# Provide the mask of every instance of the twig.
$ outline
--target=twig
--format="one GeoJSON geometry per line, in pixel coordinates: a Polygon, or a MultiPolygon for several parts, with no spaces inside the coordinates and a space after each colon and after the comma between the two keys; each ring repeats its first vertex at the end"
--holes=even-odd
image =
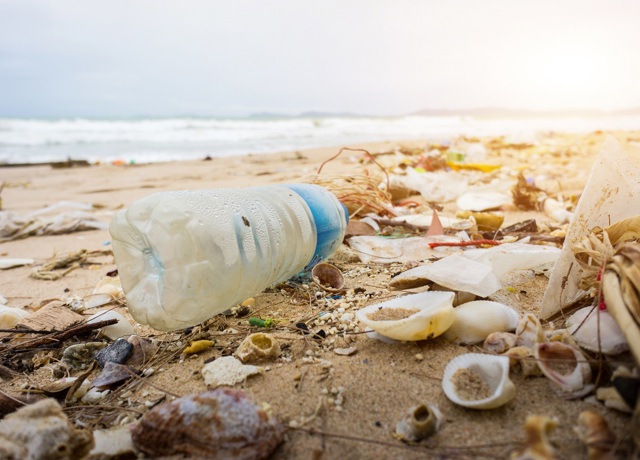
{"type": "Polygon", "coordinates": [[[50,336],[42,337],[26,342],[18,344],[15,346],[8,349],[14,351],[37,348],[44,346],[52,346],[59,345],[66,340],[76,335],[83,335],[96,329],[99,329],[117,323],[118,319],[115,318],[91,323],[85,323],[75,326],[70,327],[63,331],[55,333],[50,336]]]}
{"type": "Polygon", "coordinates": [[[390,190],[390,181],[388,173],[384,167],[377,162],[372,154],[368,150],[364,149],[355,149],[346,147],[342,147],[337,154],[330,158],[324,161],[320,166],[317,172],[318,176],[325,165],[330,162],[337,158],[344,151],[355,151],[364,152],[370,160],[378,166],[382,170],[386,177],[387,192],[390,190]]]}

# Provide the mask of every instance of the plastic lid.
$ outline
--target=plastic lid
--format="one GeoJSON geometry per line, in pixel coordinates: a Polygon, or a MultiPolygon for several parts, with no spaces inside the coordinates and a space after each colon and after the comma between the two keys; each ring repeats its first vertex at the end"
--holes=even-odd
{"type": "Polygon", "coordinates": [[[284,186],[294,191],[304,199],[310,209],[315,222],[317,237],[317,243],[315,252],[313,257],[305,269],[311,268],[320,261],[330,256],[339,246],[343,240],[349,218],[348,209],[333,194],[321,186],[310,184],[286,184],[284,186]]]}

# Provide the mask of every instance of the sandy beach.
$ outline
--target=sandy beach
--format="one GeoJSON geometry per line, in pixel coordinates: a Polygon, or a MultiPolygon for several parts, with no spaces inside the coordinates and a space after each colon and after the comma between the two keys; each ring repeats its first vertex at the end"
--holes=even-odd
{"type": "MultiPolygon", "coordinates": [[[[83,406],[65,411],[74,424],[93,430],[134,423],[136,416],[123,409],[148,410],[144,402],[186,395],[208,390],[200,372],[204,364],[233,353],[246,335],[266,330],[248,325],[248,317],[274,318],[276,326],[267,331],[281,342],[281,356],[261,364],[266,370],[233,386],[246,391],[258,403],[267,403],[274,416],[290,427],[272,459],[455,458],[507,458],[525,443],[524,421],[532,414],[557,418],[558,425],[548,436],[558,459],[586,459],[586,448],[574,430],[580,412],[590,409],[602,415],[618,439],[616,458],[638,458],[630,437],[630,414],[607,408],[593,396],[568,400],[560,397],[545,377],[525,377],[514,369],[510,374],[517,391],[514,400],[493,410],[471,410],[453,404],[443,393],[441,382],[444,368],[451,359],[466,352],[483,352],[480,346],[455,345],[440,337],[416,342],[388,343],[371,339],[360,333],[341,333],[339,316],[401,294],[389,288],[390,279],[419,261],[386,264],[339,258],[329,259],[345,275],[347,291],[335,299],[311,283],[302,285],[284,284],[257,294],[250,313],[242,317],[218,315],[203,325],[185,331],[166,334],[135,323],[128,314],[124,300],[97,309],[113,308],[129,318],[137,335],[155,338],[174,347],[165,349],[160,360],[142,366],[155,371],[141,382],[135,378],[116,388],[95,408],[83,406]],[[422,403],[437,404],[445,419],[436,434],[418,443],[406,443],[393,437],[396,424],[408,409],[422,403]],[[180,354],[189,341],[209,338],[215,345],[194,355],[180,354]],[[337,329],[323,340],[315,340],[297,331],[294,324],[305,322],[312,331],[337,329]],[[338,355],[334,350],[353,346],[357,351],[347,356],[338,355]],[[332,319],[320,320],[326,314],[336,313],[332,319]]],[[[84,203],[92,206],[84,211],[106,226],[116,211],[149,194],[167,190],[236,187],[297,182],[310,177],[343,146],[332,148],[206,160],[134,165],[103,164],[59,169],[46,166],[0,168],[2,209],[22,216],[62,202],[84,203]]],[[[34,264],[0,271],[0,294],[7,299],[7,305],[32,312],[52,300],[89,297],[100,280],[117,267],[110,251],[110,234],[105,228],[54,235],[30,236],[0,244],[1,258],[34,258],[34,264]],[[87,252],[74,269],[54,280],[36,279],[30,275],[45,264],[83,250],[87,252]]],[[[632,158],[640,159],[640,132],[600,132],[583,135],[546,134],[537,145],[516,148],[503,139],[498,147],[493,138],[473,140],[486,146],[489,160],[503,167],[495,172],[461,171],[457,173],[490,183],[513,183],[520,172],[529,177],[541,177],[537,185],[569,200],[578,198],[606,136],[613,135],[632,158]]],[[[15,334],[4,332],[5,341],[0,347],[0,363],[12,370],[12,378],[1,378],[0,391],[15,394],[28,386],[45,387],[59,377],[62,348],[33,351],[17,356],[5,345],[15,334]]],[[[491,296],[522,311],[538,314],[548,278],[539,275],[524,277],[521,285],[510,286],[491,296]]],[[[324,165],[320,177],[367,174],[384,178],[377,165],[361,151],[347,151],[324,165]]],[[[389,172],[398,166],[400,156],[386,153],[399,149],[423,152],[433,148],[431,140],[353,145],[348,147],[368,150],[389,172]]],[[[501,209],[506,226],[534,217],[540,227],[550,220],[543,212],[520,210],[511,203],[501,209]]],[[[416,204],[415,213],[431,214],[427,201],[416,192],[410,197],[416,204]]],[[[611,359],[611,364],[635,365],[632,356],[628,352],[611,359]]],[[[455,201],[443,202],[441,215],[455,215],[455,201]]],[[[65,346],[90,340],[86,337],[69,340],[65,346]]],[[[84,371],[66,369],[67,375],[76,376],[84,371]]]]}

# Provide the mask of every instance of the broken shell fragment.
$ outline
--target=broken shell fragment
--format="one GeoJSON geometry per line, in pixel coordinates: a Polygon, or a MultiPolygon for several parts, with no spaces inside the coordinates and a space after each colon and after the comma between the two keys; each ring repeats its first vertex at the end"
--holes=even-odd
{"type": "Polygon", "coordinates": [[[452,326],[442,335],[445,339],[456,343],[471,344],[475,344],[484,341],[492,332],[504,332],[513,331],[517,326],[519,317],[518,312],[512,308],[499,302],[487,301],[480,300],[466,303],[459,306],[454,309],[455,315],[455,320],[452,326]]]}
{"type": "Polygon", "coordinates": [[[605,419],[595,411],[585,410],[578,415],[577,425],[573,428],[579,438],[587,445],[588,460],[614,460],[615,456],[616,437],[610,429],[605,419]]]}
{"type": "Polygon", "coordinates": [[[484,339],[483,348],[484,350],[493,354],[502,354],[506,352],[512,348],[516,346],[517,338],[515,334],[507,332],[494,332],[489,334],[485,340],[484,339]]]}
{"type": "Polygon", "coordinates": [[[511,368],[520,369],[524,377],[533,376],[540,376],[542,373],[534,357],[533,349],[523,346],[517,346],[510,349],[502,355],[509,357],[511,368]]]}
{"type": "Polygon", "coordinates": [[[516,328],[517,344],[519,346],[523,346],[531,348],[537,343],[546,341],[546,337],[543,329],[538,317],[530,313],[525,313],[518,323],[516,328]]]}
{"type": "Polygon", "coordinates": [[[492,409],[503,405],[510,401],[515,395],[515,387],[509,378],[509,359],[505,356],[499,356],[476,353],[468,353],[459,356],[450,361],[444,371],[442,387],[447,398],[457,405],[473,409],[492,409]]]}
{"type": "Polygon", "coordinates": [[[60,406],[53,398],[46,399],[23,407],[8,415],[0,422],[0,458],[7,459],[49,459],[68,460],[85,458],[93,446],[94,442],[91,431],[76,430],[70,422],[60,406]]]}
{"type": "Polygon", "coordinates": [[[392,300],[368,306],[355,313],[359,321],[385,337],[403,341],[417,341],[439,336],[453,324],[455,315],[453,305],[454,292],[434,292],[429,291],[421,293],[408,295],[396,298],[392,300]]]}
{"type": "Polygon", "coordinates": [[[437,432],[441,425],[443,420],[442,414],[436,405],[430,404],[420,404],[409,409],[403,418],[396,424],[395,437],[404,441],[417,442],[428,437],[437,432]]]}
{"type": "Polygon", "coordinates": [[[134,334],[133,328],[126,318],[121,314],[113,310],[106,310],[108,311],[99,312],[91,316],[87,321],[87,323],[93,323],[113,319],[119,320],[116,324],[110,325],[105,327],[100,330],[100,334],[113,340],[122,337],[126,337],[134,334]]]}
{"type": "Polygon", "coordinates": [[[272,335],[263,333],[255,333],[246,337],[242,342],[234,354],[244,363],[253,361],[256,362],[276,358],[280,352],[280,348],[278,342],[272,335]]]}
{"type": "Polygon", "coordinates": [[[343,291],[345,284],[343,274],[338,268],[331,264],[322,261],[314,266],[311,273],[313,281],[326,291],[335,292],[343,291]]]}
{"type": "Polygon", "coordinates": [[[539,367],[543,374],[558,388],[560,395],[568,399],[578,398],[584,396],[593,390],[594,386],[591,382],[592,374],[590,365],[585,356],[576,348],[570,345],[560,342],[546,342],[537,344],[534,348],[534,355],[537,361],[539,367]]]}
{"type": "Polygon", "coordinates": [[[11,329],[15,327],[21,320],[29,316],[30,313],[20,308],[15,308],[9,307],[5,305],[0,305],[0,329],[11,329]]]}
{"type": "Polygon", "coordinates": [[[591,351],[598,352],[609,355],[614,355],[627,351],[629,348],[625,337],[612,315],[606,311],[602,311],[594,307],[584,307],[572,314],[566,321],[566,326],[580,347],[591,351]]]}
{"type": "Polygon", "coordinates": [[[184,454],[198,458],[240,460],[267,459],[283,439],[284,429],[281,423],[258,406],[243,391],[225,388],[182,397],[170,402],[159,405],[146,413],[131,429],[133,443],[140,450],[151,457],[184,454]]]}
{"type": "Polygon", "coordinates": [[[549,441],[548,437],[551,433],[558,425],[558,420],[547,416],[531,415],[526,418],[524,427],[526,435],[526,439],[523,448],[512,452],[511,456],[511,460],[529,460],[533,459],[540,460],[552,460],[556,458],[554,450],[549,441]]]}
{"type": "Polygon", "coordinates": [[[223,385],[234,385],[245,380],[250,376],[262,372],[264,368],[257,366],[242,364],[239,360],[232,356],[224,356],[206,364],[201,370],[204,380],[206,385],[214,388],[223,385]]]}

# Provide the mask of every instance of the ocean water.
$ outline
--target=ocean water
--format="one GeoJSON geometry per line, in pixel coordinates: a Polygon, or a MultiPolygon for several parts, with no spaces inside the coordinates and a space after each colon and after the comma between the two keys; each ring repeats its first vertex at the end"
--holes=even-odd
{"type": "Polygon", "coordinates": [[[69,159],[102,162],[120,161],[143,163],[211,157],[224,157],[248,154],[259,154],[322,147],[340,147],[363,142],[428,139],[444,143],[458,136],[506,135],[519,140],[533,141],[537,133],[546,131],[587,132],[598,130],[640,130],[640,116],[616,116],[556,118],[515,118],[511,119],[446,116],[405,116],[401,117],[332,117],[264,119],[182,118],[101,120],[97,119],[56,119],[52,120],[0,118],[0,164],[49,162],[69,159]]]}

